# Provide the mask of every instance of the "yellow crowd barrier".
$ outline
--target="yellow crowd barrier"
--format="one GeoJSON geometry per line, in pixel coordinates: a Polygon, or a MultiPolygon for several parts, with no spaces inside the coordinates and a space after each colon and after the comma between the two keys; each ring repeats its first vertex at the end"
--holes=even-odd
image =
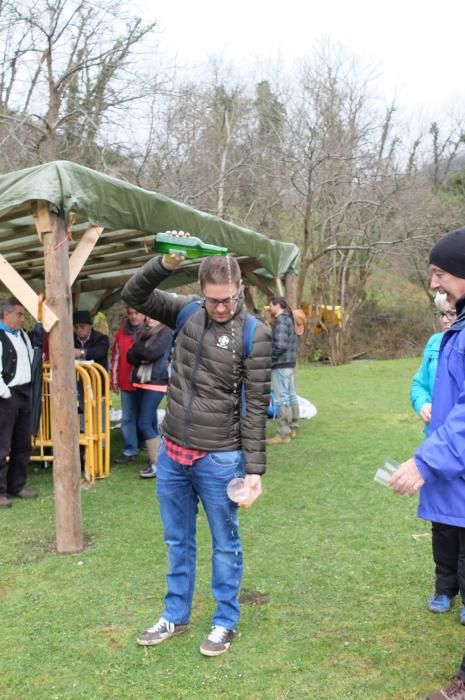
{"type": "Polygon", "coordinates": [[[331,327],[341,327],[343,311],[343,307],[339,305],[334,306],[332,305],[302,303],[301,307],[313,327],[313,333],[321,333],[323,329],[325,332],[331,327]]]}
{"type": "MultiPolygon", "coordinates": [[[[76,412],[76,427],[79,437],[79,443],[83,456],[85,480],[93,482],[97,479],[109,476],[110,472],[110,382],[108,373],[98,362],[75,362],[78,391],[78,404],[76,412]]],[[[51,425],[53,418],[50,405],[50,365],[45,363],[43,369],[43,380],[41,401],[42,407],[41,414],[37,436],[32,438],[33,453],[30,461],[53,462],[53,443],[51,431],[51,425]]]]}

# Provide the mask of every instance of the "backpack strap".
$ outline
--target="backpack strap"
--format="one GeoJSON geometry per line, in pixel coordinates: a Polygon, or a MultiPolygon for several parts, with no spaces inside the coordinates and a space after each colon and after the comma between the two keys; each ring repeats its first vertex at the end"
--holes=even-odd
{"type": "Polygon", "coordinates": [[[170,368],[173,351],[177,336],[184,325],[190,317],[202,308],[203,302],[197,299],[194,299],[183,307],[179,312],[177,316],[171,344],[169,346],[166,351],[164,360],[168,365],[168,375],[172,373],[170,368]]]}
{"type": "Polygon", "coordinates": [[[176,322],[174,331],[173,342],[183,326],[192,315],[202,308],[203,302],[198,299],[194,299],[183,307],[179,312],[176,319],[176,322]]]}
{"type": "MultiPolygon", "coordinates": [[[[254,335],[257,323],[256,317],[248,313],[246,316],[243,326],[242,333],[242,361],[244,362],[252,352],[254,335]]],[[[241,396],[241,416],[246,417],[246,399],[245,384],[243,379],[242,383],[241,396]]]]}

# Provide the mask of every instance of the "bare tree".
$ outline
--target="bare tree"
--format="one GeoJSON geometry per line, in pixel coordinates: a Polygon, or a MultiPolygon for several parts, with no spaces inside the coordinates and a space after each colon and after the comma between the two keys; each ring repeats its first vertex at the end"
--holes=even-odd
{"type": "Polygon", "coordinates": [[[313,303],[342,308],[341,325],[328,328],[331,362],[336,363],[344,362],[354,314],[363,300],[366,285],[395,209],[393,198],[399,187],[395,174],[397,141],[392,132],[393,107],[389,108],[384,116],[377,115],[370,107],[366,81],[344,57],[335,55],[325,49],[304,67],[299,82],[299,93],[289,112],[289,140],[288,156],[291,167],[291,200],[296,212],[296,224],[300,219],[301,235],[295,237],[302,249],[302,261],[298,284],[298,299],[310,299],[313,303]]]}
{"type": "Polygon", "coordinates": [[[0,82],[0,115],[4,125],[10,126],[10,134],[19,127],[29,130],[28,147],[35,149],[35,160],[43,161],[59,158],[73,158],[92,164],[93,156],[92,151],[108,120],[118,111],[126,111],[129,104],[149,93],[153,85],[145,81],[139,65],[139,75],[136,80],[132,60],[136,48],[142,48],[145,39],[153,34],[155,23],[146,24],[139,18],[125,16],[122,3],[101,0],[97,6],[84,0],[28,0],[18,5],[5,0],[0,9],[1,14],[0,37],[4,38],[0,82]]]}

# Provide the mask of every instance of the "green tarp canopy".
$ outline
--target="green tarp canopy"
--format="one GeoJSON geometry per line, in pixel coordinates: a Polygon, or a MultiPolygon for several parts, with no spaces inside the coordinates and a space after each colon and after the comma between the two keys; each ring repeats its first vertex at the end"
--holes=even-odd
{"type": "MultiPolygon", "coordinates": [[[[24,279],[37,291],[42,291],[44,266],[42,245],[37,235],[31,212],[31,203],[38,200],[49,201],[52,210],[64,219],[69,229],[71,251],[89,225],[103,226],[104,230],[73,286],[73,292],[86,293],[99,291],[106,294],[107,303],[110,291],[121,287],[129,276],[154,254],[153,233],[169,230],[184,230],[198,236],[207,243],[226,247],[245,264],[245,268],[261,279],[284,279],[288,273],[298,274],[299,250],[294,244],[269,239],[264,235],[194,209],[160,194],[143,189],[126,182],[67,161],[56,161],[0,176],[0,252],[24,279]]],[[[178,286],[195,279],[197,266],[186,263],[170,281],[170,286],[178,286]]]]}

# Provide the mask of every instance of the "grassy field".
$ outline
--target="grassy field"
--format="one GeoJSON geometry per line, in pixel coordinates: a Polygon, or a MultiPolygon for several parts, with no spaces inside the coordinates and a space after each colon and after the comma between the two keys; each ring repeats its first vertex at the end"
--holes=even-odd
{"type": "MultiPolygon", "coordinates": [[[[463,653],[465,629],[458,624],[458,603],[450,614],[434,616],[425,609],[433,584],[430,525],[416,518],[416,498],[398,497],[372,479],[387,454],[400,461],[408,457],[421,438],[421,428],[408,403],[408,387],[417,359],[358,363],[343,367],[311,366],[299,369],[298,393],[314,401],[319,415],[303,423],[299,435],[290,445],[271,447],[263,497],[251,510],[241,512],[241,530],[246,556],[242,595],[257,591],[267,596],[263,605],[244,604],[239,633],[230,652],[213,660],[202,657],[197,648],[209,628],[213,602],[210,592],[210,544],[204,513],[199,516],[198,579],[190,632],[157,648],[137,648],[135,636],[158,618],[164,593],[165,553],[152,480],[142,481],[136,475],[143,462],[113,468],[111,477],[82,493],[82,510],[89,547],[81,554],[60,556],[53,553],[54,511],[50,470],[33,471],[28,485],[41,491],[35,502],[14,502],[14,508],[1,512],[0,571],[0,698],[4,700],[202,698],[293,700],[315,698],[324,700],[422,698],[454,673],[463,653]]],[[[114,455],[120,452],[120,438],[114,437],[114,455]]]]}

